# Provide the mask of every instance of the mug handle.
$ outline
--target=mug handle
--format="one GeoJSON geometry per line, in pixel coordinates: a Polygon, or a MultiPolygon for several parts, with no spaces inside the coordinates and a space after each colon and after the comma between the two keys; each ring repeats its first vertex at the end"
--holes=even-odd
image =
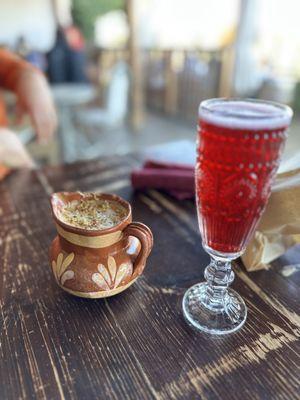
{"type": "Polygon", "coordinates": [[[127,236],[131,236],[135,237],[140,241],[141,245],[141,249],[135,261],[134,265],[134,269],[133,276],[138,276],[142,273],[146,263],[146,261],[150,253],[153,246],[153,235],[149,227],[142,223],[138,222],[132,222],[124,229],[123,233],[127,236]]]}

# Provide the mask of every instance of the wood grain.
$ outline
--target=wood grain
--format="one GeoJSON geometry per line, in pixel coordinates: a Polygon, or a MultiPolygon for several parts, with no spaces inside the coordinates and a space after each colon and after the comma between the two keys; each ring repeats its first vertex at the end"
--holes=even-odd
{"type": "Polygon", "coordinates": [[[139,163],[139,158],[131,156],[76,164],[63,167],[50,167],[43,170],[16,172],[0,184],[0,256],[1,262],[0,285],[0,399],[7,399],[189,399],[271,399],[300,399],[299,375],[300,371],[299,352],[300,319],[299,314],[299,271],[287,276],[281,273],[283,266],[299,263],[299,249],[276,261],[272,270],[247,273],[241,264],[237,264],[234,286],[245,299],[249,310],[248,322],[238,333],[221,338],[210,337],[194,331],[186,325],[181,312],[181,296],[189,286],[200,280],[209,257],[202,251],[193,202],[189,201],[178,203],[168,196],[154,190],[142,193],[132,193],[129,181],[129,171],[139,163]],[[48,264],[48,248],[56,230],[50,215],[49,193],[60,190],[77,190],[86,191],[101,190],[112,191],[130,201],[133,207],[134,219],[148,224],[154,233],[155,245],[144,274],[137,282],[124,293],[110,299],[92,300],[75,298],[63,292],[55,283],[48,264]]]}

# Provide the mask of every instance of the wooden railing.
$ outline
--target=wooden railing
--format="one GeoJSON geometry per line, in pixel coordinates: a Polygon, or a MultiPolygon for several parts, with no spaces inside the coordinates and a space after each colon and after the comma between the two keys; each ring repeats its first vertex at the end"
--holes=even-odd
{"type": "MultiPolygon", "coordinates": [[[[197,109],[200,101],[207,98],[230,95],[231,87],[231,83],[233,51],[231,47],[227,47],[216,51],[176,49],[163,50],[159,49],[148,49],[141,52],[143,60],[145,100],[148,108],[162,112],[168,115],[177,116],[194,121],[197,114],[197,109]]],[[[109,72],[114,64],[120,60],[128,61],[128,52],[125,50],[105,49],[98,49],[98,62],[100,73],[100,84],[105,86],[109,80],[109,72]]]]}

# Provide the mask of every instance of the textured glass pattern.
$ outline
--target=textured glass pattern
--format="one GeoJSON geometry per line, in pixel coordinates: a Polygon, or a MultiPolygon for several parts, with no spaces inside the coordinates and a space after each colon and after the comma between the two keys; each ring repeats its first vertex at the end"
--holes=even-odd
{"type": "Polygon", "coordinates": [[[196,187],[199,222],[203,243],[213,249],[222,252],[236,253],[244,249],[252,235],[263,212],[269,196],[272,182],[277,170],[282,152],[286,134],[286,127],[280,127],[275,130],[249,131],[217,126],[200,120],[199,124],[198,137],[196,173],[196,187]]]}

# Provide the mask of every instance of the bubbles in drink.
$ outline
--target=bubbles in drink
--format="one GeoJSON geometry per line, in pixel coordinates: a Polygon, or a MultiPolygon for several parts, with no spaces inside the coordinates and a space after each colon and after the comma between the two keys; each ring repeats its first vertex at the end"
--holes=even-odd
{"type": "Polygon", "coordinates": [[[282,107],[272,103],[260,102],[254,102],[242,100],[234,100],[222,101],[217,100],[209,100],[209,102],[204,101],[199,108],[199,118],[209,123],[221,126],[238,129],[261,130],[265,129],[269,130],[278,128],[289,125],[292,117],[292,111],[288,108],[282,107]]]}

